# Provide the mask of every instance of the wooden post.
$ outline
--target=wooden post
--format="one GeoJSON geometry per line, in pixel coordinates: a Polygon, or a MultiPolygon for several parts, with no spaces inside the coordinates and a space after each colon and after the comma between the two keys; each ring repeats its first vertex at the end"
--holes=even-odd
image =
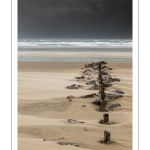
{"type": "Polygon", "coordinates": [[[104,114],[103,117],[104,123],[108,123],[109,121],[109,114],[104,114]]]}
{"type": "Polygon", "coordinates": [[[99,85],[101,85],[101,87],[99,89],[99,94],[102,101],[100,106],[100,103],[99,106],[99,111],[105,111],[106,105],[105,97],[105,93],[104,88],[105,90],[104,86],[104,82],[103,81],[101,69],[102,69],[101,62],[98,63],[99,73],[99,85]]]}
{"type": "Polygon", "coordinates": [[[101,68],[102,70],[101,66],[101,62],[99,62],[99,85],[101,85],[101,89],[100,87],[99,92],[101,94],[101,98],[103,102],[105,98],[104,85],[102,75],[101,68]]]}
{"type": "MultiPolygon", "coordinates": [[[[99,71],[99,86],[101,83],[101,77],[102,79],[101,70],[101,63],[99,61],[98,65],[99,71]]],[[[99,105],[99,111],[102,111],[102,107],[100,102],[99,105]]],[[[98,98],[103,98],[101,96],[101,92],[100,91],[101,91],[99,87],[99,92],[100,97],[98,98]]]]}
{"type": "Polygon", "coordinates": [[[103,119],[100,120],[100,124],[105,124],[109,122],[109,114],[103,114],[103,119]]]}
{"type": "Polygon", "coordinates": [[[98,63],[99,73],[99,85],[101,85],[101,87],[99,89],[99,94],[102,101],[101,106],[99,103],[99,111],[105,111],[106,106],[105,97],[104,85],[102,75],[101,68],[102,70],[101,66],[102,68],[101,63],[101,62],[98,63]]]}
{"type": "Polygon", "coordinates": [[[104,143],[106,143],[110,142],[110,132],[104,131],[104,143]]]}

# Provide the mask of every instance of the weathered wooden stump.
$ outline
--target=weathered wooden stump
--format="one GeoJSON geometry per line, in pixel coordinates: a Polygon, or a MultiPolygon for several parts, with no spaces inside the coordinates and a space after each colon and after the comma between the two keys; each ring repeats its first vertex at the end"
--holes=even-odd
{"type": "Polygon", "coordinates": [[[104,123],[108,123],[109,121],[109,114],[105,114],[103,115],[104,123]]]}
{"type": "Polygon", "coordinates": [[[95,93],[91,94],[85,95],[78,97],[81,98],[90,98],[97,97],[97,94],[95,93]]]}
{"type": "Polygon", "coordinates": [[[110,132],[104,131],[104,143],[106,143],[110,142],[110,132]]]}
{"type": "Polygon", "coordinates": [[[109,114],[104,114],[103,117],[104,118],[100,120],[100,124],[105,124],[109,122],[109,114]]]}
{"type": "Polygon", "coordinates": [[[111,132],[104,131],[104,138],[101,140],[100,141],[101,143],[105,143],[105,144],[109,143],[111,138],[110,133],[111,132]]]}

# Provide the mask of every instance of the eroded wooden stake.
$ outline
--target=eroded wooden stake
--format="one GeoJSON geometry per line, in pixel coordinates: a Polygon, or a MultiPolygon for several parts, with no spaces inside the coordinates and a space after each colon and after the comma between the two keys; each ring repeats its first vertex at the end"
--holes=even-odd
{"type": "Polygon", "coordinates": [[[104,123],[108,123],[109,121],[109,114],[105,114],[103,115],[104,123]]]}
{"type": "Polygon", "coordinates": [[[103,114],[103,121],[101,118],[100,123],[101,124],[107,124],[109,121],[109,114],[103,114]]]}
{"type": "Polygon", "coordinates": [[[110,132],[106,131],[104,131],[104,138],[101,140],[99,141],[102,143],[106,143],[106,144],[110,142],[111,136],[110,137],[110,132]]]}
{"type": "Polygon", "coordinates": [[[110,132],[104,131],[104,143],[106,143],[110,142],[110,132]]]}

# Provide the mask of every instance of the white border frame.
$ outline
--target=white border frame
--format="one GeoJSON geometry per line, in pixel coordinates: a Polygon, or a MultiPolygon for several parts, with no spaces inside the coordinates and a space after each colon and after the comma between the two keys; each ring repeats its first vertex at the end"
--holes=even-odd
{"type": "MultiPolygon", "coordinates": [[[[17,15],[18,17],[17,11],[18,7],[17,0],[10,1],[2,1],[0,5],[1,6],[0,11],[1,11],[0,16],[0,18],[4,18],[1,22],[1,29],[0,33],[1,33],[2,49],[3,52],[1,60],[1,68],[9,68],[6,73],[4,69],[1,71],[5,74],[1,74],[1,78],[3,85],[2,89],[1,90],[0,89],[3,103],[2,101],[1,116],[2,119],[4,117],[8,119],[11,113],[10,104],[11,106],[10,99],[11,93],[9,94],[8,95],[8,90],[10,90],[10,85],[11,81],[10,80],[11,61],[10,54],[8,57],[8,51],[11,49],[12,51],[12,106],[12,143],[10,144],[8,144],[8,140],[9,142],[11,136],[7,136],[11,134],[10,127],[10,122],[11,118],[6,122],[1,124],[1,128],[3,129],[4,128],[3,132],[3,136],[1,136],[1,143],[1,147],[7,149],[9,149],[11,145],[12,144],[12,148],[13,150],[17,150],[18,140],[17,127],[18,129],[17,108],[17,92],[18,94],[17,87],[18,84],[17,79],[17,71],[18,73],[17,66],[18,66],[17,61],[17,33],[18,35],[17,28],[18,27],[17,20],[17,15]],[[8,36],[11,31],[11,26],[10,28],[11,22],[11,3],[12,1],[12,39],[8,36]],[[10,41],[12,40],[12,44],[11,41],[8,45],[8,41],[10,41]],[[3,113],[7,111],[5,114],[5,117],[3,113]],[[11,44],[13,45],[10,49],[11,44]],[[3,89],[5,90],[3,93],[3,89]]],[[[143,62],[142,64],[138,66],[138,57],[139,47],[141,48],[144,54],[144,49],[148,49],[149,47],[145,43],[146,39],[146,38],[142,39],[145,35],[144,36],[142,32],[140,32],[140,39],[144,44],[139,46],[138,35],[138,30],[139,26],[138,21],[139,21],[138,14],[139,13],[138,6],[139,1],[137,0],[133,0],[133,134],[133,150],[137,150],[138,148],[138,137],[139,139],[138,132],[138,112],[139,114],[138,107],[138,95],[139,91],[138,86],[138,67],[143,68],[143,62]]],[[[140,2],[140,11],[144,11],[148,14],[150,14],[147,10],[149,10],[149,6],[146,0],[141,0],[143,3],[140,2]]],[[[140,23],[140,27],[148,29],[150,25],[148,22],[145,24],[143,19],[145,19],[141,14],[139,16],[142,23],[140,23]]],[[[144,136],[145,133],[140,132],[140,142],[144,136]]],[[[142,126],[146,129],[143,131],[147,130],[147,127],[150,127],[149,124],[142,126]]],[[[143,59],[148,61],[149,57],[149,55],[147,59],[144,55],[143,59]]],[[[149,139],[146,140],[143,144],[147,143],[148,146],[149,140],[149,139]]],[[[140,104],[143,108],[147,107],[141,103],[140,104]]],[[[144,101],[148,100],[149,101],[148,97],[147,99],[143,99],[144,101]]],[[[148,15],[145,17],[149,20],[147,17],[150,15],[148,15]]],[[[140,85],[142,86],[142,84],[140,81],[140,85]]],[[[144,145],[141,145],[141,149],[142,147],[144,145]]],[[[140,116],[143,115],[142,113],[140,116]]],[[[149,41],[146,42],[149,43],[149,41]]],[[[139,90],[142,91],[142,89],[139,90]]],[[[148,149],[148,147],[145,148],[148,149]]],[[[146,32],[147,34],[150,35],[146,32]]]]}

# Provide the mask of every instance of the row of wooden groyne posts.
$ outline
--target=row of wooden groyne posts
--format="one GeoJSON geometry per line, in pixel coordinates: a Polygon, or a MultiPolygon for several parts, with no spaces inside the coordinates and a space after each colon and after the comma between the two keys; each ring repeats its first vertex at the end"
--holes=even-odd
{"type": "MultiPolygon", "coordinates": [[[[97,90],[99,91],[98,94],[94,93],[87,95],[80,96],[77,98],[91,98],[96,97],[98,98],[94,101],[92,103],[98,106],[98,109],[96,109],[100,112],[104,112],[103,117],[99,122],[101,124],[109,125],[114,123],[113,122],[109,122],[109,115],[107,112],[112,110],[118,107],[120,107],[122,106],[118,103],[113,104],[108,107],[107,106],[107,105],[111,99],[116,99],[122,97],[123,97],[124,92],[120,90],[112,90],[112,92],[110,93],[106,93],[105,90],[113,86],[112,82],[120,82],[120,79],[118,78],[114,78],[106,71],[110,70],[114,70],[113,69],[108,67],[106,62],[105,61],[101,61],[99,62],[95,62],[87,64],[84,65],[84,68],[80,68],[82,69],[82,73],[83,75],[79,77],[76,77],[76,80],[82,83],[86,77],[84,76],[87,76],[87,80],[89,80],[91,81],[86,82],[87,85],[93,85],[87,90],[97,90]],[[93,78],[93,74],[94,75],[98,76],[96,80],[91,80],[93,78]]],[[[111,139],[111,133],[107,131],[104,131],[104,136],[99,142],[107,144],[112,142],[111,139]]],[[[82,88],[85,86],[79,85],[74,84],[70,86],[65,87],[69,89],[75,89],[82,88]]],[[[73,100],[71,99],[76,97],[69,95],[71,96],[67,96],[70,102],[71,101],[73,100]]]]}

